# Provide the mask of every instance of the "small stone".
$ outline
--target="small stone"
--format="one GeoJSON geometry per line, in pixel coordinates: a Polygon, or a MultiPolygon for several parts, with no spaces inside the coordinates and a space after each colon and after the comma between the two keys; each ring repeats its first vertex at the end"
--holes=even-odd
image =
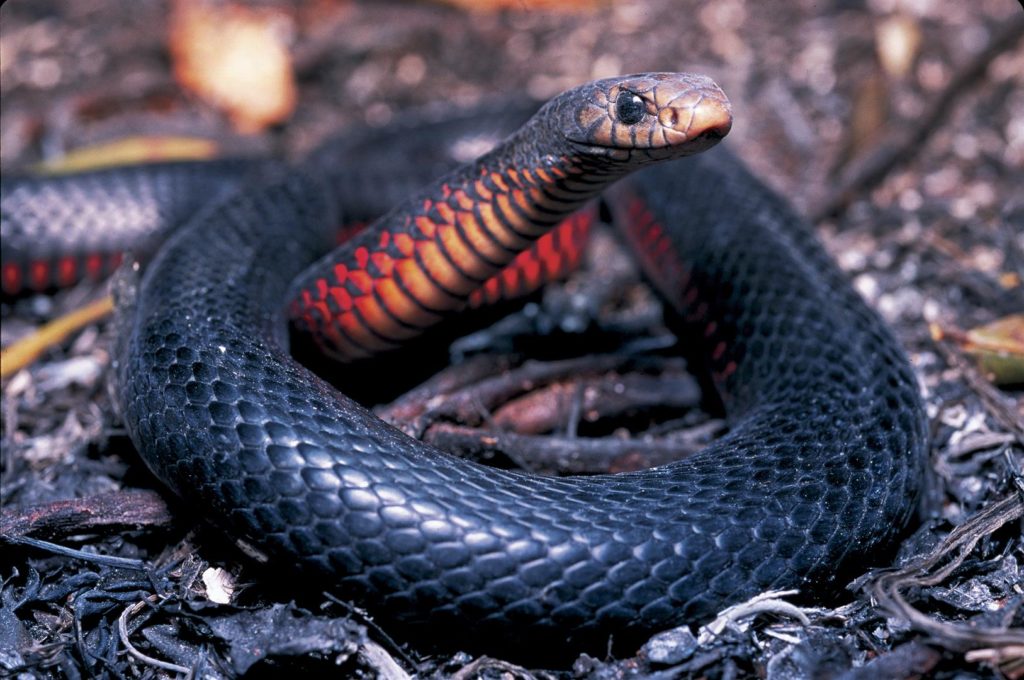
{"type": "Polygon", "coordinates": [[[697,640],[689,627],[683,626],[656,634],[642,647],[641,654],[654,664],[671,665],[680,663],[691,656],[698,646],[697,640]]]}

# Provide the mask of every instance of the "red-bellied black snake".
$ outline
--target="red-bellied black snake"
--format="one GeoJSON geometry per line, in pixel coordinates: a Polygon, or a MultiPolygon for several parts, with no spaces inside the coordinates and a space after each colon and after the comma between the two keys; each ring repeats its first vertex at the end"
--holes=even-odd
{"type": "Polygon", "coordinates": [[[854,292],[816,241],[808,224],[723,148],[677,161],[671,159],[713,146],[731,125],[728,102],[707,78],[675,74],[645,74],[593,82],[556,97],[499,147],[406,198],[396,209],[307,270],[327,249],[333,227],[331,192],[304,167],[250,183],[173,234],[146,268],[140,284],[121,283],[121,338],[116,354],[119,403],[132,440],[156,475],[214,521],[259,551],[394,619],[492,648],[531,643],[593,645],[708,617],[724,606],[770,588],[835,589],[840,576],[887,553],[910,520],[921,481],[926,435],[914,374],[888,329],[854,292]],[[397,431],[296,363],[284,347],[281,306],[328,351],[351,359],[394,346],[463,307],[481,286],[500,292],[499,270],[588,199],[630,172],[606,197],[617,224],[676,323],[693,341],[729,412],[729,433],[686,461],[635,473],[547,479],[461,461],[397,431]]]}

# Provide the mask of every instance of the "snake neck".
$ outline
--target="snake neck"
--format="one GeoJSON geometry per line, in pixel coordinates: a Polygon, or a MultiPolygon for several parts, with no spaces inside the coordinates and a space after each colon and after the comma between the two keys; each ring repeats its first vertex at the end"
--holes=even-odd
{"type": "Polygon", "coordinates": [[[633,168],[606,159],[585,157],[566,146],[546,142],[543,153],[537,141],[543,130],[529,125],[469,166],[456,170],[407,201],[308,270],[296,283],[289,312],[300,334],[309,334],[324,352],[342,360],[364,357],[396,346],[464,307],[469,296],[537,240],[608,185],[633,168]]]}
{"type": "Polygon", "coordinates": [[[412,208],[412,220],[418,224],[425,218],[440,227],[457,226],[464,233],[466,244],[478,249],[463,266],[468,279],[453,290],[457,295],[464,296],[516,255],[627,171],[601,159],[584,157],[567,148],[547,153],[533,152],[528,127],[524,133],[511,138],[502,146],[481,158],[473,165],[442,180],[437,188],[423,197],[422,206],[412,208]]]}

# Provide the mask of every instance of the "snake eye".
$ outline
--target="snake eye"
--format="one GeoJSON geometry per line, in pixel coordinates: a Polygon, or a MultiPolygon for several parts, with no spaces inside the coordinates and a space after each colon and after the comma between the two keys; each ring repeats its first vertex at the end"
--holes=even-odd
{"type": "Polygon", "coordinates": [[[644,100],[636,94],[625,90],[620,92],[616,99],[616,115],[621,122],[628,125],[632,125],[641,121],[646,111],[646,106],[644,100]]]}

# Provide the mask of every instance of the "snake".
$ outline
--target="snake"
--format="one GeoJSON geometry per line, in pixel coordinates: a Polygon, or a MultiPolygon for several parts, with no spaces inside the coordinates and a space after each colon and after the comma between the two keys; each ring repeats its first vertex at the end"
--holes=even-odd
{"type": "MultiPolygon", "coordinates": [[[[9,298],[68,287],[81,281],[104,281],[122,262],[125,252],[146,253],[158,247],[168,236],[204,206],[215,202],[251,177],[279,163],[275,157],[231,156],[209,160],[160,161],[57,174],[43,174],[12,169],[0,174],[0,233],[4,246],[0,254],[0,291],[9,298]]],[[[529,97],[484,102],[468,110],[418,110],[385,126],[354,125],[324,141],[303,160],[331,190],[334,201],[344,206],[344,223],[338,228],[338,239],[377,218],[427,182],[476,157],[481,148],[488,149],[528,120],[541,104],[529,97]],[[417,159],[413,166],[403,161],[410,155],[417,159]],[[358,157],[358,164],[344,161],[358,157]]]]}
{"type": "Polygon", "coordinates": [[[528,656],[545,649],[604,651],[609,641],[630,645],[657,631],[708,620],[722,609],[768,590],[798,589],[815,600],[840,591],[847,577],[888,558],[910,525],[921,489],[928,434],[915,375],[900,345],[881,318],[863,301],[817,240],[811,225],[719,142],[731,125],[731,105],[715,84],[701,75],[650,73],[592,81],[554,97],[493,150],[416,190],[332,252],[339,213],[346,209],[316,164],[269,171],[238,185],[168,236],[149,261],[115,279],[119,331],[114,363],[116,400],[133,443],[156,477],[260,559],[339,593],[393,624],[459,646],[528,656]],[[544,477],[458,459],[385,423],[292,358],[288,342],[304,337],[346,362],[402,345],[427,327],[465,312],[475,293],[601,191],[618,234],[665,305],[666,322],[686,340],[694,370],[705,376],[726,413],[729,431],[705,449],[681,461],[637,472],[569,477],[544,477]]]}

